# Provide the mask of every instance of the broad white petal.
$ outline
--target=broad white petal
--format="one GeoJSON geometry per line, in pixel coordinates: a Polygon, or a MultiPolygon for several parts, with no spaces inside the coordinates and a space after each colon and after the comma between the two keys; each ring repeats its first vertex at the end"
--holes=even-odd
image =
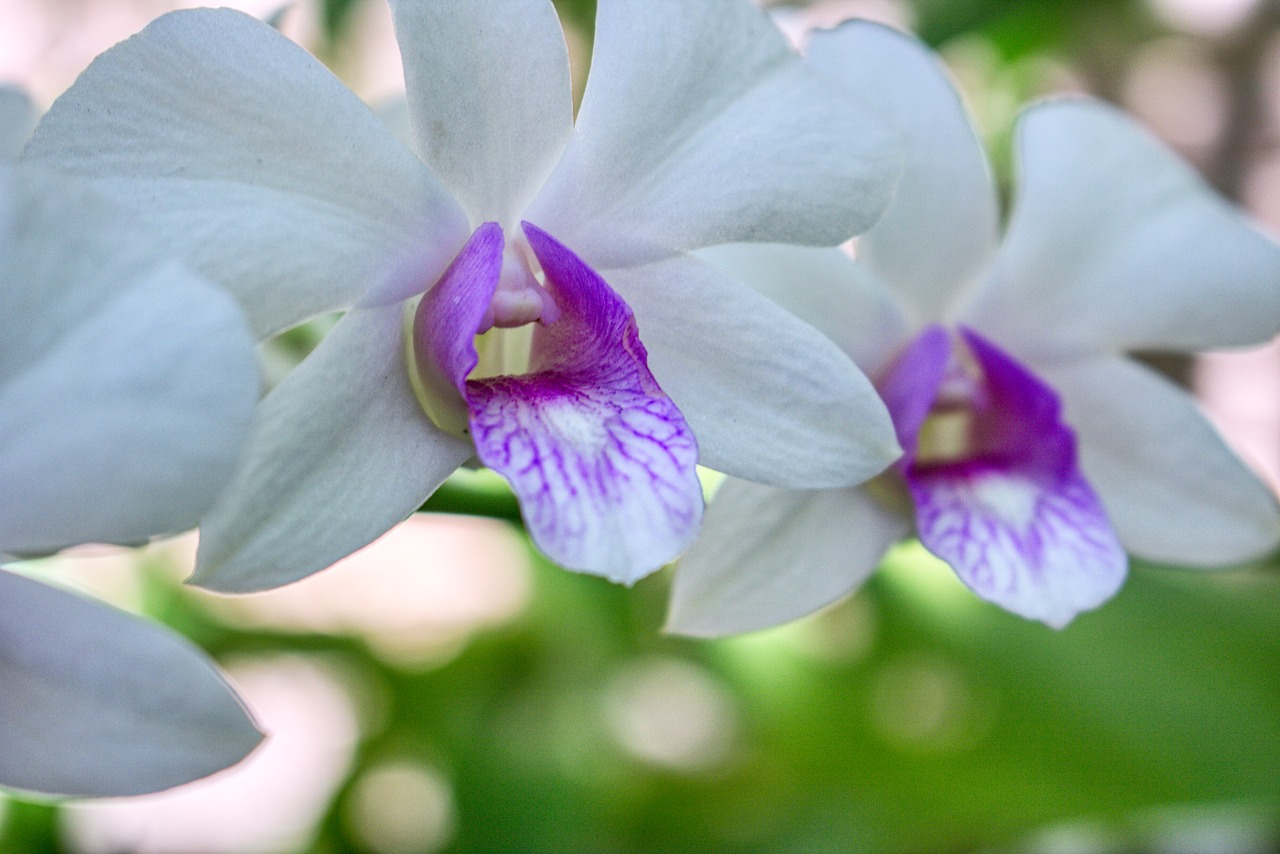
{"type": "Polygon", "coordinates": [[[0,786],[54,794],[94,797],[134,795],[164,789],[209,775],[241,760],[263,738],[229,687],[202,652],[177,634],[108,607],[7,572],[0,572],[0,715],[0,786]]]}
{"type": "Polygon", "coordinates": [[[827,337],[758,294],[697,259],[683,258],[605,272],[605,277],[634,310],[653,375],[685,415],[699,442],[702,464],[746,479],[797,488],[839,487],[860,483],[880,472],[900,454],[890,416],[868,379],[827,337]]]}
{"type": "Polygon", "coordinates": [[[447,2],[392,0],[391,7],[405,69],[406,85],[418,153],[450,187],[472,217],[472,225],[492,219],[510,227],[549,174],[570,135],[573,123],[568,52],[557,15],[550,0],[454,0],[447,2]]]}
{"type": "Polygon", "coordinates": [[[19,89],[8,86],[0,86],[0,162],[16,159],[29,137],[36,124],[36,114],[34,106],[28,96],[19,89]]]}
{"type": "Polygon", "coordinates": [[[353,310],[337,324],[317,349],[261,402],[240,467],[220,500],[203,520],[195,584],[225,592],[247,592],[282,585],[319,571],[367,544],[410,515],[472,452],[470,445],[438,430],[420,409],[410,386],[402,334],[401,306],[353,310]]]}
{"type": "Polygon", "coordinates": [[[853,21],[833,30],[816,32],[807,50],[814,67],[884,116],[901,133],[906,152],[902,174],[886,214],[858,242],[859,262],[867,264],[907,300],[922,323],[943,319],[956,294],[989,262],[997,245],[999,212],[995,188],[985,153],[958,95],[939,59],[913,36],[867,21],[853,21]]]}
{"type": "Polygon", "coordinates": [[[1187,394],[1139,364],[1122,358],[1105,357],[1056,368],[1039,369],[1063,396],[1067,419],[1078,435],[1082,468],[1100,496],[1125,547],[1135,555],[1160,562],[1207,567],[1237,564],[1263,556],[1280,544],[1280,508],[1271,492],[1228,448],[1187,394]]]}
{"type": "Polygon", "coordinates": [[[467,237],[466,217],[428,169],[386,131],[367,107],[316,60],[268,26],[244,14],[225,9],[182,11],[166,15],[96,59],[42,120],[23,158],[94,180],[99,189],[143,220],[158,248],[181,259],[232,290],[245,307],[256,331],[263,336],[318,313],[350,306],[385,274],[391,261],[421,240],[437,246],[441,270],[467,237]]]}
{"type": "Polygon", "coordinates": [[[563,239],[595,267],[623,266],[725,242],[774,242],[833,246],[870,226],[886,206],[900,163],[899,144],[882,119],[822,80],[793,53],[765,13],[742,0],[652,0],[647,3],[607,0],[599,5],[593,62],[574,136],[562,160],[525,218],[563,239]]]}
{"type": "Polygon", "coordinates": [[[666,629],[675,633],[699,636],[722,636],[770,627],[809,614],[857,589],[876,568],[888,547],[909,533],[910,520],[883,507],[861,489],[792,491],[731,479],[722,486],[706,512],[701,535],[679,563],[674,578],[666,629]]]}
{"type": "Polygon", "coordinates": [[[0,175],[0,432],[0,546],[11,553],[39,554],[77,543],[100,541],[130,543],[192,527],[230,477],[259,395],[260,377],[253,341],[241,312],[229,295],[181,266],[157,263],[142,245],[146,236],[121,223],[119,214],[70,179],[5,169],[0,175]]]}
{"type": "Polygon", "coordinates": [[[1105,350],[1144,348],[1200,349],[1262,342],[1280,330],[1280,246],[1259,233],[1238,211],[1213,193],[1191,169],[1123,113],[1097,102],[1075,98],[1046,103],[1027,110],[1016,129],[1019,170],[1018,198],[996,268],[968,314],[973,324],[1023,353],[1050,356],[1105,350]]]}
{"type": "Polygon", "coordinates": [[[778,244],[733,244],[700,250],[696,255],[784,308],[834,341],[868,376],[877,377],[911,336],[912,326],[908,311],[894,293],[866,265],[856,264],[841,249],[801,247],[778,244]]]}

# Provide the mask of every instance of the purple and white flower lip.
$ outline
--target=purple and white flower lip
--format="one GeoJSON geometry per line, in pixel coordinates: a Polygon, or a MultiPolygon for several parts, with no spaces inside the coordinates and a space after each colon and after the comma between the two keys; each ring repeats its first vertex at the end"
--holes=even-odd
{"type": "Polygon", "coordinates": [[[1060,398],[1049,386],[981,335],[963,326],[955,336],[937,324],[925,328],[892,363],[878,385],[895,421],[904,456],[895,467],[904,482],[915,509],[915,529],[923,545],[953,567],[962,581],[983,598],[1016,613],[1061,628],[1077,613],[1101,604],[1117,592],[1126,574],[1127,559],[1098,498],[1078,467],[1075,435],[1062,420],[1060,398]]]}
{"type": "Polygon", "coordinates": [[[325,311],[348,310],[318,348],[260,402],[241,466],[220,501],[202,520],[196,583],[226,592],[263,589],[303,578],[365,545],[411,514],[458,466],[475,456],[508,475],[538,546],[569,567],[630,582],[678,554],[697,526],[702,500],[693,488],[693,461],[746,478],[798,488],[855,484],[885,469],[899,453],[888,414],[868,379],[819,331],[688,254],[705,246],[744,240],[834,246],[872,225],[888,203],[901,159],[900,142],[878,115],[855,104],[804,64],[762,11],[745,0],[600,0],[589,80],[575,121],[565,38],[551,0],[390,1],[402,55],[413,140],[408,148],[318,62],[266,25],[228,9],[167,14],[97,59],[44,117],[23,157],[84,178],[145,222],[156,244],[232,290],[263,337],[325,311]],[[420,298],[423,315],[406,333],[406,302],[420,298]],[[420,402],[405,362],[410,348],[422,393],[420,402]]]}
{"type": "Polygon", "coordinates": [[[543,288],[518,253],[505,253],[502,229],[494,222],[480,227],[415,310],[412,338],[416,372],[424,408],[442,430],[460,430],[473,441],[479,461],[507,478],[517,494],[528,531],[540,549],[559,564],[572,569],[592,569],[615,582],[632,583],[646,568],[666,564],[684,551],[697,532],[703,510],[696,441],[681,412],[653,379],[631,310],[596,272],[550,235],[524,222],[526,244],[547,278],[543,288]],[[514,328],[535,322],[526,374],[473,377],[480,360],[473,341],[477,334],[514,328]],[[499,290],[505,274],[524,283],[499,290]],[[521,265],[513,276],[507,269],[511,262],[521,265]]]}
{"type": "Polygon", "coordinates": [[[906,454],[892,471],[862,488],[802,493],[728,480],[707,510],[703,532],[676,572],[668,627],[688,634],[717,635],[762,628],[804,615],[847,595],[872,573],[890,545],[913,532],[979,596],[1015,613],[1059,627],[1114,595],[1126,576],[1126,552],[1154,561],[1206,568],[1254,560],[1280,545],[1280,509],[1274,495],[1229,451],[1188,396],[1122,353],[1137,349],[1193,349],[1262,343],[1280,330],[1280,247],[1259,233],[1172,154],[1116,109],[1087,99],[1060,99],[1032,106],[1017,121],[1018,194],[1003,237],[990,167],[958,97],[931,53],[908,35],[860,21],[813,36],[808,58],[831,79],[890,116],[904,136],[908,159],[893,202],[880,222],[858,241],[856,262],[836,251],[742,246],[705,250],[706,258],[826,332],[878,383],[906,454]]]}

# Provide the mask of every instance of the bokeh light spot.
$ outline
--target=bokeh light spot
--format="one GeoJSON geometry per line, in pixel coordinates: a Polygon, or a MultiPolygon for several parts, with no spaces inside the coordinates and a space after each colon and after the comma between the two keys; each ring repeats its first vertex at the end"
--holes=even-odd
{"type": "Polygon", "coordinates": [[[428,854],[442,849],[452,840],[456,827],[456,812],[451,786],[439,771],[428,766],[402,761],[392,761],[375,766],[364,773],[355,783],[345,804],[345,817],[360,842],[375,854],[428,854]]]}
{"type": "Polygon", "coordinates": [[[704,669],[687,662],[666,659],[639,663],[616,677],[605,696],[606,714],[611,733],[627,752],[646,763],[667,768],[692,772],[705,771],[723,764],[730,757],[736,739],[737,723],[731,696],[704,669]]]}

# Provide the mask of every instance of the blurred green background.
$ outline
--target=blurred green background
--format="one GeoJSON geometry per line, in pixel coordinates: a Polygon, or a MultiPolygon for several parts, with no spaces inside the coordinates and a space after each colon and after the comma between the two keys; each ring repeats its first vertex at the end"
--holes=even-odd
{"type": "MultiPolygon", "coordinates": [[[[481,517],[455,528],[434,522],[400,571],[434,580],[421,590],[366,566],[345,591],[320,587],[322,575],[289,588],[289,606],[257,607],[249,596],[231,602],[181,587],[182,549],[160,547],[135,558],[53,559],[34,571],[68,579],[177,628],[225,663],[277,741],[290,737],[299,715],[320,721],[239,796],[232,775],[209,784],[186,807],[165,796],[122,804],[65,805],[0,798],[0,851],[348,851],[785,852],[829,851],[1244,852],[1280,850],[1280,574],[1275,563],[1210,576],[1139,565],[1117,599],[1058,633],[979,602],[916,545],[904,544],[857,596],[817,616],[768,632],[708,643],[661,634],[669,570],[628,590],[547,566],[524,543],[513,499],[498,480],[464,472],[431,501],[430,509],[481,517]],[[397,622],[349,601],[363,586],[370,594],[454,604],[397,622]],[[476,544],[494,540],[508,548],[492,556],[476,544]]],[[[1083,88],[1134,108],[1229,196],[1248,203],[1275,152],[1275,82],[1280,79],[1280,3],[1200,0],[1158,3],[1135,0],[886,0],[774,6],[784,22],[837,8],[895,16],[940,50],[956,74],[1006,177],[1008,130],[1019,105],[1040,94],[1083,88]]],[[[326,0],[315,50],[339,71],[370,0],[326,0]]],[[[584,61],[594,13],[593,0],[557,3],[584,61]]],[[[271,364],[290,364],[314,345],[316,326],[275,341],[271,364]]],[[[1185,379],[1187,363],[1162,363],[1185,379]]]]}

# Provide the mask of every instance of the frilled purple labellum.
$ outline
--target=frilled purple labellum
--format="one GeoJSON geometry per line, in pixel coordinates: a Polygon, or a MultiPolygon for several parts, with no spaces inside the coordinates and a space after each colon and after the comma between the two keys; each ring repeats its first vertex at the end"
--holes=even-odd
{"type": "Polygon", "coordinates": [[[890,367],[879,385],[906,453],[898,465],[915,507],[918,536],[927,548],[951,565],[965,584],[981,596],[1023,616],[1061,628],[1079,611],[1095,607],[1110,598],[1121,586],[1127,570],[1126,556],[1098,498],[1078,468],[1075,435],[1063,422],[1058,394],[1022,365],[972,330],[962,328],[955,337],[936,324],[923,330],[890,367]]]}
{"type": "Polygon", "coordinates": [[[508,478],[519,499],[528,530],[539,548],[563,567],[596,571],[615,581],[631,583],[684,551],[698,530],[704,504],[696,469],[699,448],[683,416],[651,375],[632,311],[597,273],[553,237],[524,222],[524,240],[508,247],[496,222],[480,226],[443,275],[418,304],[413,323],[413,364],[424,408],[438,426],[473,440],[479,461],[508,478]],[[527,373],[479,377],[476,335],[534,324],[527,373]],[[545,285],[531,271],[526,249],[542,268],[545,285]]]}

